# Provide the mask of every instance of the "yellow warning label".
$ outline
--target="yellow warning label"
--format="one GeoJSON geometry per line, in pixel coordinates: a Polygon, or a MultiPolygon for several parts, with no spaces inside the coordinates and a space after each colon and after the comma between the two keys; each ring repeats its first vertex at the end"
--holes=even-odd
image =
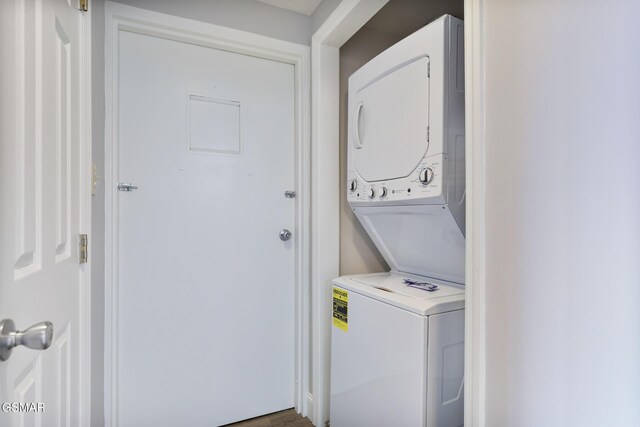
{"type": "Polygon", "coordinates": [[[333,325],[338,328],[348,333],[348,291],[337,288],[333,288],[333,325]]]}

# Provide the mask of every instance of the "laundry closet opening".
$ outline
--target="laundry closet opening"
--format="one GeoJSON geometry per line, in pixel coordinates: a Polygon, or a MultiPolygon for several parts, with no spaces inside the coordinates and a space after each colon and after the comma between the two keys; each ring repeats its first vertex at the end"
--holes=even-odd
{"type": "Polygon", "coordinates": [[[370,60],[390,47],[444,14],[448,14],[462,20],[464,19],[464,0],[391,0],[340,48],[340,128],[340,276],[345,275],[389,271],[389,266],[355,216],[347,200],[347,188],[348,100],[348,80],[351,75],[370,60]]]}
{"type": "Polygon", "coordinates": [[[463,2],[419,2],[391,0],[339,48],[340,255],[340,277],[332,281],[332,304],[329,422],[336,427],[365,425],[373,427],[391,425],[439,427],[456,427],[464,424],[465,248],[466,203],[465,190],[465,91],[463,2]]]}

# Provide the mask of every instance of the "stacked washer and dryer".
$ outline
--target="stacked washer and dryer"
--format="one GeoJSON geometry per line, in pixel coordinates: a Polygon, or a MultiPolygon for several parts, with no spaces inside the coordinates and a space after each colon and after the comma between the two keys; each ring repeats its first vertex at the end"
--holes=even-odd
{"type": "Polygon", "coordinates": [[[333,308],[330,419],[331,427],[443,427],[463,425],[464,338],[465,182],[463,23],[460,19],[445,15],[386,50],[349,77],[348,109],[348,200],[353,211],[391,268],[391,272],[346,276],[333,280],[333,308]]]}

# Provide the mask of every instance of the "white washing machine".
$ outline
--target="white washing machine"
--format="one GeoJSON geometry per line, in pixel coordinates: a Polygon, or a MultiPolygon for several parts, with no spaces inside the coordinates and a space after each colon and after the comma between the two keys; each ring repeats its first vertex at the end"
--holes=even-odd
{"type": "Polygon", "coordinates": [[[348,200],[355,214],[392,269],[389,273],[346,276],[334,280],[331,375],[330,423],[332,427],[446,427],[463,425],[465,196],[464,153],[464,99],[463,22],[446,14],[380,54],[352,75],[349,80],[348,200]]]}
{"type": "Polygon", "coordinates": [[[340,278],[334,281],[334,300],[342,300],[347,304],[336,304],[347,307],[345,322],[333,326],[332,341],[330,423],[332,427],[447,426],[463,426],[464,305],[464,289],[435,281],[430,282],[438,285],[438,291],[430,292],[408,287],[402,282],[406,277],[424,281],[422,277],[392,273],[357,275],[340,278]]]}

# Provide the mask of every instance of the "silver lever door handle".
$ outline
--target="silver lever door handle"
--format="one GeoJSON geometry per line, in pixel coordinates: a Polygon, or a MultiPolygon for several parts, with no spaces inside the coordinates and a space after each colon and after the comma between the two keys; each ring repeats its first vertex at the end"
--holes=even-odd
{"type": "Polygon", "coordinates": [[[117,186],[118,191],[123,191],[130,192],[134,190],[138,189],[138,187],[130,183],[118,183],[117,186]]]}
{"type": "Polygon", "coordinates": [[[13,320],[9,319],[5,319],[0,322],[0,361],[5,361],[9,358],[14,347],[21,345],[32,349],[41,350],[45,350],[51,345],[53,336],[53,323],[46,321],[35,324],[23,331],[17,331],[13,320]]]}

